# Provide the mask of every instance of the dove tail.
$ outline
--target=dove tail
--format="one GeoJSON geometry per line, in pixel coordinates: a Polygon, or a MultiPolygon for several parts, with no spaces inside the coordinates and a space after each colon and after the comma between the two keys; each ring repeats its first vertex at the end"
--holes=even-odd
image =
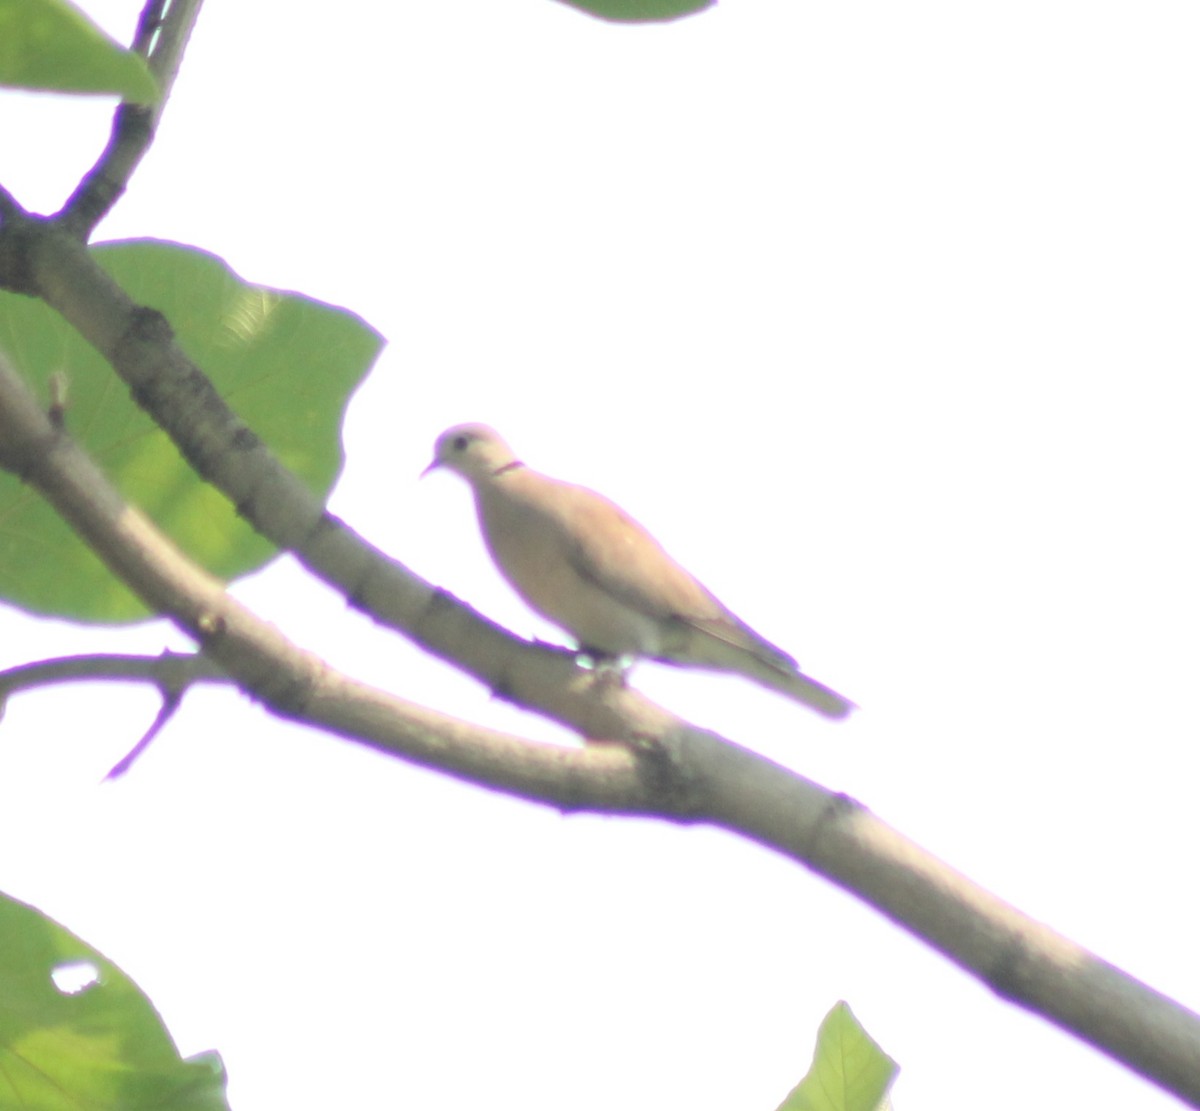
{"type": "Polygon", "coordinates": [[[674,629],[679,639],[654,657],[664,662],[685,666],[707,667],[740,674],[801,703],[830,719],[843,719],[859,707],[840,694],[802,673],[794,660],[730,614],[717,620],[679,620],[674,629]]]}

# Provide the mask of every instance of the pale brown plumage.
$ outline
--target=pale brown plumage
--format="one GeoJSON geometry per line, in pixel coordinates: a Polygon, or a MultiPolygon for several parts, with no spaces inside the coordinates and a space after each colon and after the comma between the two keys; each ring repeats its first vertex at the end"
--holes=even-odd
{"type": "Polygon", "coordinates": [[[496,432],[483,424],[465,424],[449,429],[438,438],[429,471],[440,466],[460,474],[471,486],[484,539],[498,569],[532,608],[573,635],[583,650],[595,655],[650,658],[670,663],[739,673],[783,693],[832,718],[845,717],[855,706],[842,696],[802,674],[795,661],[740,620],[662,549],[647,531],[612,502],[589,489],[556,480],[524,466],[496,432]]]}

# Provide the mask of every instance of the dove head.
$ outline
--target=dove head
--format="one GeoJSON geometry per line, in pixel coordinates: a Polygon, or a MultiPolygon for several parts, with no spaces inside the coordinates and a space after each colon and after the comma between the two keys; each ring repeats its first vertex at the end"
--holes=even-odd
{"type": "Polygon", "coordinates": [[[422,472],[422,476],[440,467],[456,472],[472,483],[480,479],[497,476],[507,470],[520,464],[507,444],[494,430],[484,424],[463,424],[451,428],[441,434],[435,444],[433,462],[422,472]]]}

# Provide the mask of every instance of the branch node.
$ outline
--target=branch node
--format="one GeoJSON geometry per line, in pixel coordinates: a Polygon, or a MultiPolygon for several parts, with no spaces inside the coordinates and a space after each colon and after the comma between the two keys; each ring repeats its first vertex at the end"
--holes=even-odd
{"type": "Polygon", "coordinates": [[[174,333],[168,320],[161,312],[150,307],[138,305],[130,312],[126,328],[117,339],[110,354],[112,361],[118,363],[127,361],[132,350],[144,346],[148,346],[163,350],[174,341],[174,333]]]}
{"type": "Polygon", "coordinates": [[[839,826],[853,815],[869,813],[869,809],[856,799],[846,793],[829,793],[814,822],[804,847],[803,856],[806,861],[814,861],[818,859],[818,846],[827,833],[839,826]]]}
{"type": "Polygon", "coordinates": [[[33,260],[34,250],[40,235],[44,234],[45,222],[43,218],[25,212],[14,200],[11,204],[5,203],[3,207],[4,222],[0,227],[0,287],[15,293],[36,297],[40,295],[40,289],[37,279],[37,269],[33,260]]]}
{"type": "Polygon", "coordinates": [[[623,744],[634,755],[638,777],[648,794],[659,802],[663,810],[675,820],[687,821],[706,815],[702,777],[696,774],[696,767],[686,754],[683,735],[676,729],[663,733],[636,731],[617,742],[623,744]]]}
{"type": "Polygon", "coordinates": [[[216,612],[209,611],[199,614],[196,620],[195,626],[202,639],[207,640],[221,635],[225,632],[226,624],[224,616],[216,612]]]}
{"type": "Polygon", "coordinates": [[[981,978],[996,995],[1002,999],[1019,1003],[1024,999],[1027,989],[1030,951],[1027,941],[1019,935],[1012,935],[1005,942],[1000,944],[997,958],[979,969],[981,978]]]}
{"type": "Polygon", "coordinates": [[[69,379],[65,371],[57,370],[50,375],[49,382],[49,402],[47,414],[51,424],[57,429],[62,430],[65,425],[65,416],[69,401],[69,379]]]}

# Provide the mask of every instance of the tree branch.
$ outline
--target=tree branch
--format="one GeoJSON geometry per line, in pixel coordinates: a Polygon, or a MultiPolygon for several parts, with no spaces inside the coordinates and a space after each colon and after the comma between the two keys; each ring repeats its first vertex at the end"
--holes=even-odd
{"type": "MultiPolygon", "coordinates": [[[[140,511],[128,505],[62,428],[56,427],[4,359],[0,358],[0,465],[41,491],[103,561],[153,609],[170,617],[218,667],[283,718],[314,725],[388,753],[554,805],[642,813],[662,812],[662,798],[652,791],[654,756],[639,761],[620,745],[600,745],[580,751],[531,742],[459,721],[370,687],[332,670],[313,654],[302,650],[230,597],[218,581],[186,559],[140,511]]],[[[590,685],[590,675],[575,667],[569,653],[546,651],[563,681],[590,685]]],[[[613,691],[613,698],[639,700],[632,692],[613,691]]],[[[677,816],[686,817],[687,802],[676,802],[677,816]]],[[[661,724],[674,721],[663,711],[657,711],[661,724]]]]}
{"type": "Polygon", "coordinates": [[[140,16],[132,48],[145,58],[161,90],[156,103],[148,106],[123,103],[116,108],[109,141],[97,162],[82,180],[54,219],[68,232],[83,241],[87,240],[96,226],[125,191],[132,175],[151,145],[176,77],[182,57],[203,0],[148,0],[140,16]]]}
{"type": "Polygon", "coordinates": [[[180,689],[171,689],[163,687],[162,692],[162,702],[159,710],[150,726],[130,751],[111,768],[105,777],[106,780],[113,780],[124,775],[149,746],[165,726],[176,714],[181,704],[184,691],[180,689]]]}
{"type": "MultiPolygon", "coordinates": [[[[660,728],[637,747],[596,743],[579,750],[539,744],[462,722],[392,696],[339,674],[228,597],[219,583],[187,561],[137,510],[127,506],[90,461],[41,410],[20,380],[0,359],[0,463],[39,489],[113,570],[152,607],[171,616],[218,665],[280,715],[524,798],[562,807],[710,822],[784,853],[866,901],[988,984],[998,994],[1045,1016],[1182,1098],[1200,1104],[1200,1018],[1003,902],[920,849],[858,805],[714,735],[687,725],[653,706],[660,728]]],[[[645,700],[596,679],[550,652],[546,663],[581,700],[618,698],[618,716],[645,700]]]]}
{"type": "Polygon", "coordinates": [[[0,671],[0,705],[11,694],[40,687],[89,680],[148,682],[157,686],[182,689],[199,682],[230,684],[234,681],[223,671],[200,653],[178,653],[167,650],[157,656],[121,654],[94,654],[48,659],[0,671]]]}
{"type": "MultiPolygon", "coordinates": [[[[114,654],[85,655],[47,660],[0,671],[0,718],[9,694],[39,687],[83,680],[144,681],[156,685],[162,697],[162,705],[154,721],[137,743],[107,774],[106,779],[113,779],[125,774],[176,712],[189,686],[202,682],[233,684],[234,680],[201,653],[178,653],[165,651],[156,657],[114,654]]],[[[58,427],[59,423],[51,413],[51,423],[58,427]]]]}
{"type": "Polygon", "coordinates": [[[588,736],[627,740],[664,730],[662,712],[630,697],[582,697],[577,687],[563,680],[575,670],[571,652],[530,646],[425,581],[372,546],[330,513],[303,483],[283,465],[230,408],[176,342],[167,320],[159,313],[137,305],[93,259],[84,244],[46,221],[31,217],[0,232],[0,283],[46,300],[116,368],[137,401],[168,434],[191,465],[235,504],[243,517],[281,549],[293,552],[308,570],[343,593],[351,603],[497,691],[588,736]]]}
{"type": "MultiPolygon", "coordinates": [[[[107,149],[53,222],[30,217],[0,188],[0,285],[43,297],[101,351],[201,475],[225,492],[257,529],[377,618],[497,689],[590,736],[632,741],[574,749],[540,744],[463,722],[387,694],[336,672],[229,598],[219,583],[191,564],[115,491],[0,358],[0,463],[39,489],[116,573],[153,608],[170,616],[223,672],[284,717],[524,798],[555,806],[714,823],[781,852],[863,899],[1008,998],[1062,1026],[1193,1104],[1200,1106],[1200,1018],[1004,903],[909,842],[858,805],[668,714],[631,691],[596,682],[564,653],[520,642],[377,551],[331,515],[230,411],[198,368],[184,357],[162,316],[134,304],[92,261],[81,244],[123,191],[151,141],[201,0],[148,0],[135,42],[161,83],[164,94],[152,110],[119,107],[107,149]]],[[[0,693],[87,674],[83,663],[50,661],[9,673],[0,693]]],[[[92,660],[91,678],[104,669],[92,660]]]]}

